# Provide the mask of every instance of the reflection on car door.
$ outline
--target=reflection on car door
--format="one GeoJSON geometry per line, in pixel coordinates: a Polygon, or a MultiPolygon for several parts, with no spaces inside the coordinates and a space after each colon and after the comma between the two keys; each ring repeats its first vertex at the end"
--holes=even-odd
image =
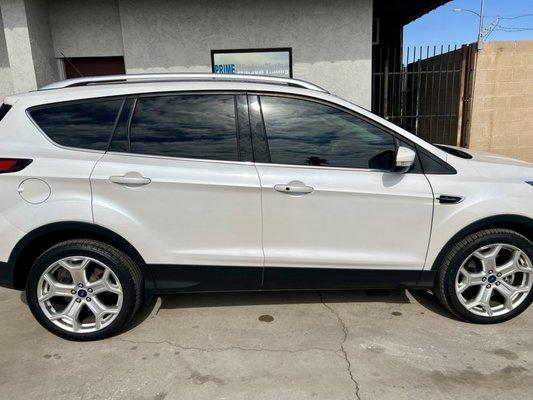
{"type": "Polygon", "coordinates": [[[251,147],[245,96],[236,96],[229,94],[146,95],[128,100],[118,121],[110,149],[97,164],[91,177],[95,223],[104,225],[118,233],[131,243],[149,265],[158,283],[158,289],[203,289],[220,287],[226,289],[259,288],[262,275],[263,255],[261,245],[260,186],[256,170],[251,162],[251,147]]]}
{"type": "Polygon", "coordinates": [[[391,172],[397,140],[391,134],[351,113],[333,106],[303,99],[274,96],[249,96],[256,165],[261,180],[265,265],[264,287],[300,288],[305,287],[350,287],[350,281],[362,285],[365,278],[370,286],[378,286],[386,280],[401,282],[403,278],[416,280],[423,267],[429,239],[433,204],[433,196],[429,183],[422,173],[399,173],[391,172]]]}

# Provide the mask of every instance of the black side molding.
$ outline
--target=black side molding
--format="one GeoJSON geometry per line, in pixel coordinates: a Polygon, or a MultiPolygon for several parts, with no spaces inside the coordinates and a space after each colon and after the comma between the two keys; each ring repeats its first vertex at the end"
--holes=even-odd
{"type": "Polygon", "coordinates": [[[2,262],[0,262],[0,287],[13,288],[15,288],[14,269],[14,265],[10,263],[2,262]]]}
{"type": "Polygon", "coordinates": [[[181,293],[239,291],[311,290],[340,290],[385,288],[414,289],[432,288],[434,283],[436,271],[404,270],[357,269],[341,268],[277,267],[247,267],[215,266],[155,264],[148,264],[147,267],[154,279],[155,287],[146,289],[149,294],[174,293],[181,293]]]}

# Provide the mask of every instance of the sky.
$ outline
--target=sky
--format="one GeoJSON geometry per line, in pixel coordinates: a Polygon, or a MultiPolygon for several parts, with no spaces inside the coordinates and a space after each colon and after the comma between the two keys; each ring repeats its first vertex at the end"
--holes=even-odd
{"type": "MultiPolygon", "coordinates": [[[[455,12],[454,8],[468,9],[480,13],[480,0],[454,0],[434,10],[408,25],[404,29],[404,46],[422,46],[459,45],[476,41],[479,28],[479,17],[468,11],[455,12]]],[[[504,17],[499,21],[499,27],[491,33],[487,40],[499,40],[503,41],[512,40],[533,40],[533,0],[485,0],[485,26],[489,26],[498,16],[504,17]],[[523,17],[515,18],[524,15],[523,17]]]]}

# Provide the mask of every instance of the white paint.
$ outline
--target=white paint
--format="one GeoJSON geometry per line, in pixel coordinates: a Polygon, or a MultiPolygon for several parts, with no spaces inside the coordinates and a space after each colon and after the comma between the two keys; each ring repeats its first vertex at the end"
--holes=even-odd
{"type": "Polygon", "coordinates": [[[265,266],[380,269],[422,269],[429,240],[433,205],[433,197],[430,185],[424,175],[353,169],[265,164],[257,164],[262,188],[263,234],[263,245],[265,253],[265,266]],[[287,183],[296,180],[314,189],[312,193],[296,196],[274,190],[274,185],[287,183]]]}
{"type": "Polygon", "coordinates": [[[51,189],[49,185],[43,180],[34,178],[28,178],[19,185],[18,192],[23,199],[29,203],[34,204],[39,204],[44,202],[50,197],[51,193],[51,189]]]}
{"type": "Polygon", "coordinates": [[[125,238],[153,263],[171,263],[192,265],[263,266],[263,255],[261,245],[261,193],[259,179],[253,164],[247,163],[217,162],[107,153],[100,161],[92,174],[93,206],[95,223],[126,234],[125,238]],[[135,173],[152,180],[145,186],[134,188],[111,182],[109,177],[123,175],[135,173]]]}
{"type": "Polygon", "coordinates": [[[260,244],[264,247],[267,265],[279,266],[284,265],[337,268],[429,269],[446,243],[463,228],[486,217],[504,214],[533,217],[533,188],[524,182],[533,178],[533,164],[477,153],[472,160],[465,160],[445,153],[417,137],[355,105],[332,95],[316,91],[278,85],[217,81],[190,82],[156,82],[77,87],[31,93],[7,98],[13,108],[0,123],[0,147],[11,157],[30,158],[35,161],[22,171],[0,176],[0,237],[0,261],[6,261],[14,245],[24,234],[45,224],[60,221],[96,221],[129,240],[149,263],[171,263],[256,266],[262,263],[260,244]],[[107,154],[98,165],[103,153],[65,149],[52,144],[30,121],[25,114],[26,108],[43,103],[132,93],[177,91],[181,90],[267,91],[282,92],[312,97],[348,108],[396,132],[446,161],[458,171],[456,175],[423,175],[321,167],[283,166],[107,154]],[[25,203],[16,192],[21,182],[30,177],[45,179],[53,190],[49,200],[38,206],[25,203]],[[133,189],[110,183],[108,177],[135,171],[153,181],[150,185],[133,189]],[[274,191],[273,186],[296,181],[314,188],[313,192],[300,197],[290,197],[274,191]],[[465,197],[458,205],[433,203],[432,191],[435,197],[444,194],[465,197]],[[92,199],[89,176],[96,165],[93,181],[95,191],[92,199]],[[428,253],[424,263],[424,251],[427,247],[428,253]],[[431,210],[433,217],[430,236],[431,210]]]}

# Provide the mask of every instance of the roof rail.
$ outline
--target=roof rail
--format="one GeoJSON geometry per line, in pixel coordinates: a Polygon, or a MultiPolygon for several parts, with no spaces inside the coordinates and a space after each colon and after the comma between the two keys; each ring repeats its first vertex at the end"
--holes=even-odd
{"type": "Polygon", "coordinates": [[[126,82],[155,81],[192,81],[196,80],[201,81],[211,80],[274,84],[291,86],[329,93],[328,91],[316,85],[302,80],[285,78],[268,76],[229,74],[197,73],[154,73],[150,74],[129,74],[100,76],[73,78],[49,84],[40,88],[39,90],[47,90],[95,84],[102,84],[126,82]]]}

